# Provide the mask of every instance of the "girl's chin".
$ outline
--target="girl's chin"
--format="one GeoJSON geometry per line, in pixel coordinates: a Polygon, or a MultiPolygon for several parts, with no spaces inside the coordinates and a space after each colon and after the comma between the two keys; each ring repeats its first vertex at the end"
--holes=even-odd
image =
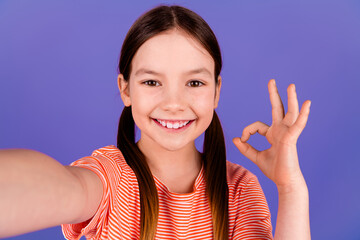
{"type": "Polygon", "coordinates": [[[171,151],[171,152],[184,150],[187,146],[188,148],[190,144],[188,142],[187,144],[181,143],[174,143],[172,144],[168,142],[167,143],[161,144],[160,143],[159,147],[167,151],[171,151]]]}
{"type": "Polygon", "coordinates": [[[141,139],[137,142],[138,147],[145,144],[147,149],[151,149],[153,151],[171,151],[171,152],[175,151],[179,151],[191,146],[194,144],[194,141],[190,142],[175,141],[171,139],[166,139],[161,137],[160,136],[158,140],[155,136],[155,138],[145,138],[148,140],[143,139],[139,138],[141,139]]]}
{"type": "Polygon", "coordinates": [[[171,152],[178,151],[182,151],[187,149],[188,148],[193,148],[194,144],[194,141],[176,141],[175,139],[163,138],[161,139],[154,139],[152,150],[153,148],[153,150],[162,151],[162,150],[171,152]]]}

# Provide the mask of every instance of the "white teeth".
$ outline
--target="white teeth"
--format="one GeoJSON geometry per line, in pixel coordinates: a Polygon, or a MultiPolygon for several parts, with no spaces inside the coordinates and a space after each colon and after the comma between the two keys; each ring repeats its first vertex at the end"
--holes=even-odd
{"type": "Polygon", "coordinates": [[[156,119],[162,126],[170,129],[177,129],[187,125],[190,121],[182,122],[177,122],[173,123],[167,122],[160,120],[156,119]]]}

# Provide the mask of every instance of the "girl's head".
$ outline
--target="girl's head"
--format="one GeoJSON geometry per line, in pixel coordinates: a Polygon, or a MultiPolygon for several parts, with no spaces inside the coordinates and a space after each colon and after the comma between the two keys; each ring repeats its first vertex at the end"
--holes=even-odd
{"type": "Polygon", "coordinates": [[[197,14],[185,8],[178,6],[159,6],[142,15],[131,27],[124,41],[120,55],[118,84],[125,107],[120,118],[118,133],[118,147],[124,155],[126,161],[136,175],[139,184],[140,198],[140,239],[154,239],[159,211],[159,203],[156,185],[151,172],[143,154],[135,143],[135,121],[141,131],[141,140],[154,143],[168,150],[177,150],[189,144],[193,144],[195,139],[205,131],[204,145],[202,157],[205,170],[206,189],[212,214],[213,222],[214,239],[228,239],[228,190],[226,176],[226,154],[223,134],[220,122],[214,110],[218,104],[221,82],[220,74],[222,63],[219,45],[213,32],[205,21],[197,14]],[[177,130],[164,128],[160,131],[161,124],[165,124],[162,120],[166,120],[167,127],[178,127],[190,121],[187,126],[177,130]],[[185,134],[171,134],[183,131],[185,134]]]}
{"type": "Polygon", "coordinates": [[[134,24],[127,35],[122,48],[119,67],[119,86],[125,106],[132,106],[132,114],[136,124],[141,131],[141,138],[140,143],[150,142],[168,150],[177,150],[193,143],[209,126],[213,117],[214,110],[217,106],[221,84],[221,79],[219,75],[221,68],[221,57],[219,47],[214,34],[205,21],[195,13],[181,7],[175,6],[169,7],[163,6],[154,9],[139,18],[134,24]],[[161,124],[178,129],[171,130],[174,134],[169,131],[158,131],[161,124]],[[184,134],[179,132],[186,130],[184,129],[189,128],[184,134]],[[179,127],[188,122],[187,126],[179,127]]]}

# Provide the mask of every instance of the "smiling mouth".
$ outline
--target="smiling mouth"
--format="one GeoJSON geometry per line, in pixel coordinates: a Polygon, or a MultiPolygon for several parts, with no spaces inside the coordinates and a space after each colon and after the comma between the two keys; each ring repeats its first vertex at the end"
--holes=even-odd
{"type": "Polygon", "coordinates": [[[153,119],[154,121],[163,127],[169,129],[181,129],[185,127],[190,125],[194,120],[167,120],[153,119]]]}

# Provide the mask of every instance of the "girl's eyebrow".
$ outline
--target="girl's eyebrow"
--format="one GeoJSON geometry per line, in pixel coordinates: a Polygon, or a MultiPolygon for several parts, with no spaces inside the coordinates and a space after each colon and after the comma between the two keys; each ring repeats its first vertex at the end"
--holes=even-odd
{"type": "Polygon", "coordinates": [[[147,74],[158,75],[163,75],[161,74],[156,72],[148,69],[142,68],[141,68],[135,72],[135,76],[143,74],[147,74]]]}
{"type": "MultiPolygon", "coordinates": [[[[202,68],[199,68],[187,71],[183,74],[188,75],[202,73],[204,73],[212,77],[212,75],[210,71],[204,67],[200,67],[202,68]]],[[[164,75],[160,73],[149,69],[144,68],[140,68],[135,72],[135,76],[143,74],[150,74],[159,76],[164,75]]]]}
{"type": "Polygon", "coordinates": [[[204,67],[200,68],[199,68],[192,70],[191,70],[185,73],[187,74],[187,75],[200,73],[204,73],[211,77],[212,77],[212,73],[207,69],[204,67]]]}

